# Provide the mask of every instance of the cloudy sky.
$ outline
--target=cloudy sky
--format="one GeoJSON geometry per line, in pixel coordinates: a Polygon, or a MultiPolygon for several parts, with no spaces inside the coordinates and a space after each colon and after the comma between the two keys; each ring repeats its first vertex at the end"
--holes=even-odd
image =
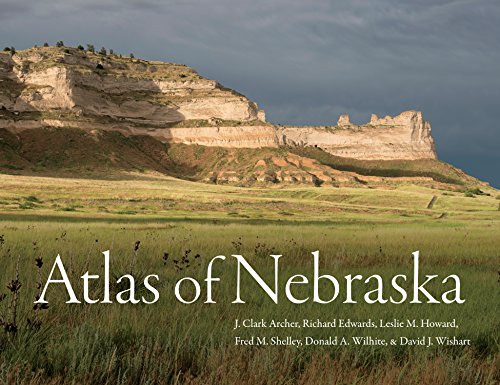
{"type": "Polygon", "coordinates": [[[98,48],[102,46],[140,57],[184,63],[194,67],[198,72],[248,96],[264,108],[270,121],[285,124],[334,124],[341,113],[351,113],[351,120],[357,123],[367,122],[371,113],[393,115],[408,109],[422,110],[425,118],[431,122],[440,158],[500,188],[500,1],[496,0],[249,0],[50,0],[41,1],[0,0],[0,43],[21,49],[37,44],[62,40],[68,45],[92,43],[98,48]]]}

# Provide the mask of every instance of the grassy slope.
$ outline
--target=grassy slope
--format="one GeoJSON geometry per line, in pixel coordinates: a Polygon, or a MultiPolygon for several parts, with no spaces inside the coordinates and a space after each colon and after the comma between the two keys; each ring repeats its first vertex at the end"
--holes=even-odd
{"type": "Polygon", "coordinates": [[[413,160],[361,160],[344,158],[335,156],[315,148],[294,148],[290,150],[299,155],[316,159],[322,163],[339,170],[350,171],[358,173],[362,175],[370,175],[388,177],[429,177],[441,182],[461,185],[472,183],[478,183],[478,181],[450,165],[443,162],[431,159],[413,160]]]}
{"type": "Polygon", "coordinates": [[[481,182],[442,162],[433,160],[403,161],[364,161],[337,157],[315,148],[290,148],[234,149],[177,144],[165,144],[149,136],[127,137],[118,132],[96,130],[89,132],[77,129],[59,128],[42,128],[22,131],[16,136],[5,130],[0,130],[0,171],[6,172],[73,177],[77,176],[86,177],[115,178],[123,177],[123,172],[147,172],[152,171],[162,174],[190,180],[206,180],[215,172],[223,172],[227,175],[237,175],[243,179],[242,184],[249,184],[258,173],[272,175],[278,172],[305,175],[330,170],[333,174],[344,173],[352,184],[362,184],[357,176],[363,175],[383,177],[389,181],[396,177],[424,177],[431,178],[436,182],[449,184],[451,188],[462,188],[481,185],[481,182]],[[285,160],[289,158],[289,153],[317,163],[314,170],[306,166],[297,166],[285,160]],[[259,161],[266,163],[263,168],[255,167],[259,161]],[[287,165],[277,165],[273,160],[277,159],[287,165]]]}
{"type": "Polygon", "coordinates": [[[304,186],[265,188],[246,188],[196,183],[168,177],[152,176],[148,179],[144,174],[134,174],[127,180],[74,179],[0,175],[0,210],[14,215],[31,214],[40,215],[44,213],[63,215],[71,211],[78,216],[112,217],[117,214],[130,214],[137,218],[184,217],[237,218],[259,220],[328,221],[343,220],[369,220],[374,222],[388,220],[402,222],[437,220],[444,221],[457,218],[490,220],[499,217],[499,202],[495,195],[487,196],[466,197],[463,193],[432,189],[407,183],[388,189],[313,187],[304,186]],[[432,208],[426,208],[435,195],[436,199],[432,208]]]}

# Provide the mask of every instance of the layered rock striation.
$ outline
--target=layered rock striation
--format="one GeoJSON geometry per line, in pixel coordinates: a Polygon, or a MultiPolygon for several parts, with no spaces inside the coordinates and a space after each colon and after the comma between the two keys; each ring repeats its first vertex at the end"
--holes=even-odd
{"type": "Polygon", "coordinates": [[[111,130],[131,135],[151,135],[165,141],[202,144],[212,146],[247,147],[277,146],[275,131],[272,125],[265,122],[265,114],[256,104],[244,96],[222,86],[216,82],[202,77],[189,67],[173,63],[153,62],[116,56],[103,56],[71,48],[62,49],[43,47],[19,52],[12,56],[6,53],[0,54],[0,128],[6,128],[13,132],[47,126],[111,130]]]}
{"type": "Polygon", "coordinates": [[[337,126],[311,127],[302,127],[282,126],[277,128],[278,137],[280,145],[299,146],[313,146],[318,147],[334,155],[343,157],[369,160],[376,159],[403,159],[407,160],[420,159],[437,159],[429,122],[423,120],[421,112],[412,110],[401,113],[394,117],[387,116],[383,118],[372,115],[370,122],[359,126],[351,123],[348,115],[342,115],[339,119],[337,126]]]}
{"type": "Polygon", "coordinates": [[[148,135],[165,142],[192,144],[233,148],[250,148],[292,146],[315,146],[337,156],[361,159],[417,159],[436,158],[430,125],[418,111],[406,111],[395,117],[379,118],[373,115],[370,123],[359,126],[351,123],[348,115],[342,115],[336,126],[316,127],[275,126],[266,121],[264,112],[255,103],[244,96],[198,74],[189,67],[177,64],[126,58],[115,55],[106,56],[72,48],[42,47],[18,52],[14,55],[0,52],[0,127],[14,133],[44,127],[72,127],[89,131],[95,130],[118,131],[126,135],[148,135]]]}

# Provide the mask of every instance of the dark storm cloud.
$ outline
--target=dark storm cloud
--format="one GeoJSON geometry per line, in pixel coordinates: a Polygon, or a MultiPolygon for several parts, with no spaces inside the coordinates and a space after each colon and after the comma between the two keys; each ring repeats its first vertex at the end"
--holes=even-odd
{"type": "Polygon", "coordinates": [[[143,1],[137,0],[4,1],[0,1],[0,36],[3,44],[21,48],[62,39],[69,44],[89,43],[150,58],[182,62],[195,67],[201,74],[216,79],[256,100],[266,110],[271,121],[294,124],[333,124],[340,113],[347,112],[358,122],[368,121],[370,113],[396,114],[406,109],[420,109],[432,124],[440,157],[480,177],[500,185],[499,164],[500,131],[498,115],[500,95],[500,3],[496,0],[360,0],[346,1],[260,0],[248,1],[226,0],[143,1]]]}
{"type": "Polygon", "coordinates": [[[29,10],[29,8],[25,5],[14,2],[0,2],[1,9],[0,14],[0,21],[9,19],[9,18],[17,16],[29,10]]]}

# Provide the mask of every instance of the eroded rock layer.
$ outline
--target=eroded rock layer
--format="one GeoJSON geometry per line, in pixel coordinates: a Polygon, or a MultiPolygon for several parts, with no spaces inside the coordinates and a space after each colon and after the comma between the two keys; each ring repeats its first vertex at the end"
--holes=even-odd
{"type": "Polygon", "coordinates": [[[165,142],[240,148],[251,148],[289,146],[314,146],[338,156],[360,159],[436,159],[430,125],[418,111],[406,111],[395,117],[379,118],[373,115],[370,123],[358,126],[351,123],[348,115],[342,115],[336,126],[316,127],[275,126],[266,122],[264,113],[255,103],[244,96],[213,81],[202,77],[189,67],[177,64],[141,60],[112,55],[107,56],[68,47],[42,47],[18,52],[13,55],[0,52],[0,127],[15,133],[43,127],[64,127],[81,129],[118,131],[126,135],[148,135],[165,142]]]}
{"type": "Polygon", "coordinates": [[[265,122],[264,112],[252,101],[234,91],[225,88],[216,82],[202,77],[187,66],[176,64],[100,55],[71,48],[62,49],[45,47],[18,52],[12,56],[6,53],[0,54],[0,126],[14,132],[46,126],[113,130],[132,135],[151,135],[166,141],[203,144],[209,146],[250,147],[277,147],[277,142],[273,126],[265,122]]]}
{"type": "Polygon", "coordinates": [[[277,128],[279,143],[283,145],[302,146],[306,145],[318,147],[334,155],[350,158],[363,159],[403,159],[407,160],[418,159],[436,159],[436,155],[434,143],[431,133],[431,127],[429,123],[423,120],[421,111],[406,111],[395,117],[386,116],[380,119],[373,115],[370,122],[359,126],[351,123],[348,115],[342,115],[336,127],[297,127],[285,126],[277,128]]]}

